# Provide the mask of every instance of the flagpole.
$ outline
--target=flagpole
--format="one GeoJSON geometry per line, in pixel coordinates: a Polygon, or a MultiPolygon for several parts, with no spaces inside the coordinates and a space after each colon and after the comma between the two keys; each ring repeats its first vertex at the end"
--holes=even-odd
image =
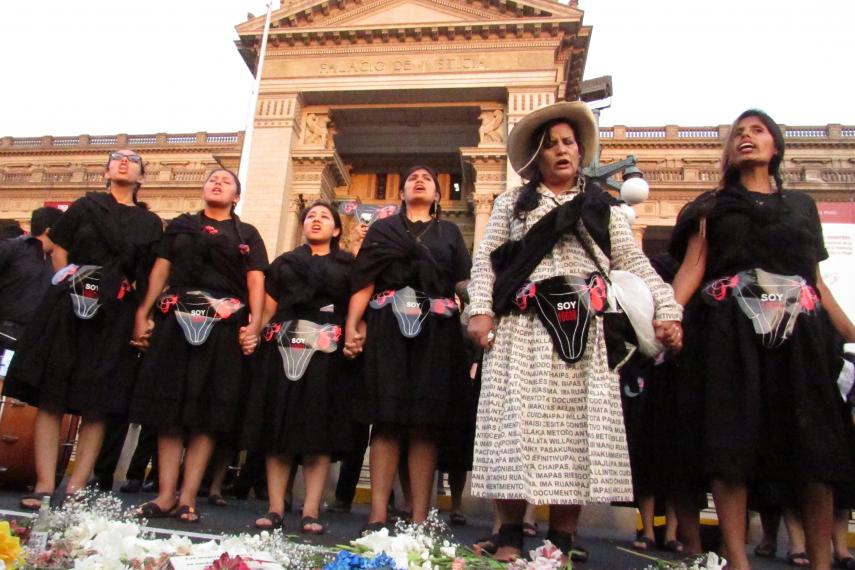
{"type": "Polygon", "coordinates": [[[250,161],[251,147],[254,130],[254,119],[260,93],[260,86],[271,20],[273,0],[269,0],[267,4],[267,10],[258,61],[256,68],[254,87],[247,116],[238,175],[242,190],[242,196],[235,209],[236,213],[240,215],[243,206],[247,198],[247,179],[250,161]]]}

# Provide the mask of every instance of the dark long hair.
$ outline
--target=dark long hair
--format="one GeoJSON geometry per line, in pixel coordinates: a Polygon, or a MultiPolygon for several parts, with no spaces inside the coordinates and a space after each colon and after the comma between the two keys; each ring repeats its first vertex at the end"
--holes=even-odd
{"type": "MultiPolygon", "coordinates": [[[[518,219],[523,219],[528,212],[534,210],[540,203],[540,194],[537,190],[542,181],[542,175],[536,163],[543,149],[546,138],[553,127],[559,124],[567,124],[573,132],[580,153],[580,157],[584,157],[585,150],[577,135],[577,130],[575,125],[566,119],[558,118],[547,122],[536,129],[532,135],[529,145],[530,164],[534,164],[531,177],[528,182],[523,185],[514,207],[513,216],[518,219]]],[[[577,176],[582,176],[581,169],[577,176]]]]}
{"type": "Polygon", "coordinates": [[[738,168],[731,164],[730,158],[735,142],[736,128],[741,121],[749,117],[756,117],[763,123],[772,136],[777,152],[772,158],[769,164],[769,173],[774,179],[779,193],[783,188],[783,181],[780,170],[785,150],[784,134],[776,122],[766,113],[757,109],[748,109],[739,115],[731,126],[722,152],[721,169],[722,174],[719,185],[721,189],[727,186],[739,183],[740,175],[738,168]]]}
{"type": "Polygon", "coordinates": [[[322,200],[316,200],[301,211],[300,218],[301,226],[305,221],[308,214],[314,207],[322,207],[327,209],[331,214],[334,221],[334,227],[340,230],[339,236],[333,236],[330,241],[330,248],[331,252],[335,252],[339,250],[339,243],[343,227],[341,218],[339,212],[329,202],[322,200]]]}
{"type": "MultiPolygon", "coordinates": [[[[110,162],[113,160],[110,155],[114,152],[118,152],[120,150],[129,150],[140,157],[140,175],[142,178],[145,174],[145,163],[140,154],[136,151],[132,149],[118,149],[114,151],[111,151],[104,169],[109,170],[110,162]]],[[[138,193],[142,185],[142,182],[136,182],[132,194],[132,200],[135,205],[148,210],[148,205],[144,202],[138,201],[138,193]]],[[[108,177],[106,183],[106,187],[109,191],[111,187],[111,182],[108,177]]]]}
{"type": "MultiPolygon", "coordinates": [[[[231,217],[235,231],[242,247],[243,246],[247,245],[242,233],[240,220],[235,211],[236,204],[233,202],[230,208],[231,217]]],[[[206,178],[205,183],[217,172],[226,172],[233,178],[236,188],[236,195],[240,197],[242,190],[241,183],[236,173],[231,170],[224,167],[220,167],[211,171],[206,178]]],[[[244,254],[244,262],[246,258],[244,254]]]]}
{"type": "Polygon", "coordinates": [[[441,214],[441,207],[439,203],[441,198],[441,189],[436,171],[431,167],[424,165],[416,165],[411,167],[402,174],[399,183],[399,193],[401,196],[401,206],[400,210],[402,215],[406,215],[406,204],[403,198],[405,183],[409,176],[418,170],[426,170],[432,178],[435,184],[435,194],[436,198],[430,209],[430,213],[434,218],[438,220],[441,214]]]}

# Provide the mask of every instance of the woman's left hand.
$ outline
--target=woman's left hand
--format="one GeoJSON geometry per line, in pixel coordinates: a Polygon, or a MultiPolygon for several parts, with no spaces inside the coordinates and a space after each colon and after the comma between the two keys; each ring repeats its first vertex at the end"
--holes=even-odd
{"type": "Polygon", "coordinates": [[[259,342],[259,338],[260,328],[251,323],[239,329],[239,342],[244,355],[251,355],[257,347],[259,342]]]}
{"type": "Polygon", "coordinates": [[[682,327],[680,321],[662,321],[654,320],[653,325],[657,340],[661,342],[667,347],[678,351],[682,349],[683,333],[682,327]]]}

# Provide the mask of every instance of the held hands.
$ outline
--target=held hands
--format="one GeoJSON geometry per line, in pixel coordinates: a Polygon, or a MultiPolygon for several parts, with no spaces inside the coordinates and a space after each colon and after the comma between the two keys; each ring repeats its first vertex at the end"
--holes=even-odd
{"type": "Polygon", "coordinates": [[[260,324],[257,325],[252,322],[252,316],[250,315],[248,324],[239,329],[239,335],[238,339],[241,346],[242,351],[244,355],[251,355],[257,347],[259,342],[260,324]]]}
{"type": "Polygon", "coordinates": [[[490,350],[492,348],[495,335],[493,318],[486,314],[471,316],[467,327],[467,331],[470,336],[478,345],[486,350],[490,350]]]}
{"type": "Polygon", "coordinates": [[[361,321],[354,327],[346,327],[345,334],[345,345],[343,349],[344,356],[349,359],[355,359],[363,350],[367,327],[365,321],[361,321]]]}
{"type": "Polygon", "coordinates": [[[135,316],[133,335],[130,344],[142,351],[147,350],[154,326],[154,321],[146,314],[142,314],[138,312],[135,316]]]}
{"type": "Polygon", "coordinates": [[[662,321],[654,320],[653,325],[657,340],[661,342],[667,347],[677,351],[681,350],[683,346],[683,331],[680,321],[662,321]]]}

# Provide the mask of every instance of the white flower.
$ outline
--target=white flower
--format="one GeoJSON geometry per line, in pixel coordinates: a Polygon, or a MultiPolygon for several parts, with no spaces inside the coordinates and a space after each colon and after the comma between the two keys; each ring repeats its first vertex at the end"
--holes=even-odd
{"type": "Polygon", "coordinates": [[[456,555],[456,547],[449,545],[447,540],[445,541],[443,546],[439,548],[440,553],[444,556],[451,558],[454,558],[456,555]]]}

